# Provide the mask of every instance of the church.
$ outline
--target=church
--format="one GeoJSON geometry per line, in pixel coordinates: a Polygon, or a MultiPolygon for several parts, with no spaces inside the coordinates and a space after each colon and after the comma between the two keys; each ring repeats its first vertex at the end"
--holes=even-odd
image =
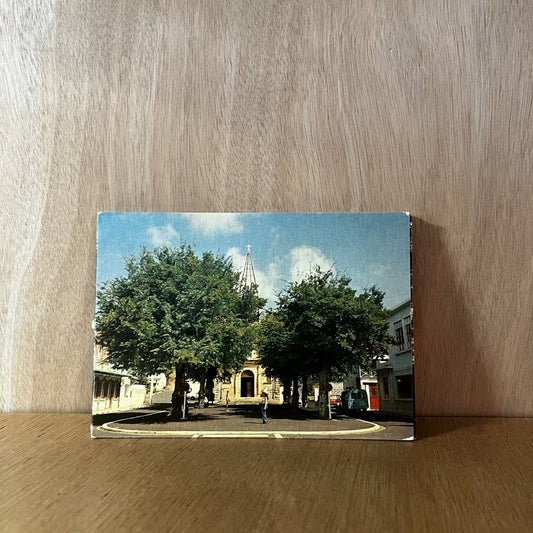
{"type": "MultiPolygon", "coordinates": [[[[231,405],[249,403],[259,403],[261,393],[266,392],[271,403],[282,403],[283,397],[279,379],[274,377],[269,377],[265,374],[265,370],[260,364],[259,356],[254,349],[240,371],[232,373],[214,384],[215,403],[224,405],[227,401],[231,405]]],[[[239,287],[257,287],[255,274],[249,246],[248,244],[246,257],[239,281],[239,287]]]]}
{"type": "Polygon", "coordinates": [[[269,400],[273,403],[282,403],[283,398],[279,380],[274,377],[267,377],[264,369],[260,364],[257,352],[254,350],[250,356],[246,361],[241,371],[233,373],[215,384],[214,392],[215,398],[215,403],[224,405],[228,401],[230,405],[250,403],[259,403],[261,393],[264,392],[268,394],[269,400]]]}

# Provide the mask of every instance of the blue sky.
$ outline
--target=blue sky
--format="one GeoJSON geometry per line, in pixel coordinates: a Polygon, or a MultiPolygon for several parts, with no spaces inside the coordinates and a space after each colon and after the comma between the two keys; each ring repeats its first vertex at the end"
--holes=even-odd
{"type": "Polygon", "coordinates": [[[390,308],[410,297],[409,217],[404,213],[384,213],[270,214],[201,213],[187,214],[165,213],[100,213],[98,220],[97,284],[124,274],[124,261],[128,256],[137,255],[142,246],[151,249],[158,246],[178,246],[183,243],[192,246],[198,254],[207,251],[230,257],[239,271],[244,263],[247,245],[251,245],[251,253],[260,295],[268,299],[267,308],[275,304],[275,291],[281,291],[288,282],[300,279],[316,264],[325,269],[332,268],[334,272],[352,278],[351,286],[359,291],[374,284],[385,293],[385,305],[390,308]]]}

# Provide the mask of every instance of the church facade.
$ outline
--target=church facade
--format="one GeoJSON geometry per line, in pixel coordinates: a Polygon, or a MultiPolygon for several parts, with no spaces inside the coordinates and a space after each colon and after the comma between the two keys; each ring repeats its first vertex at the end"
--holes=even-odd
{"type": "Polygon", "coordinates": [[[215,383],[214,396],[215,394],[215,402],[223,405],[227,402],[231,405],[253,403],[259,403],[261,395],[264,391],[268,396],[271,403],[282,403],[283,398],[279,380],[276,378],[267,376],[264,369],[261,365],[257,354],[254,350],[251,355],[246,361],[242,369],[238,372],[234,372],[225,378],[215,383]]]}
{"type": "MultiPolygon", "coordinates": [[[[259,403],[262,392],[268,393],[269,401],[275,403],[282,403],[283,399],[280,383],[277,378],[267,376],[264,369],[260,364],[259,357],[255,349],[244,364],[242,369],[215,383],[214,395],[216,403],[225,404],[259,403]]],[[[246,258],[239,282],[239,287],[257,287],[254,269],[249,246],[248,244],[246,258]]]]}

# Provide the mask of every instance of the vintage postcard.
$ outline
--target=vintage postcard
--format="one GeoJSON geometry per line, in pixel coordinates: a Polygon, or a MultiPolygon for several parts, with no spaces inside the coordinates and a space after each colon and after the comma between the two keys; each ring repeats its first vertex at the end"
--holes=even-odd
{"type": "Polygon", "coordinates": [[[407,212],[382,213],[101,213],[98,218],[92,437],[130,437],[414,440],[414,334],[411,298],[411,217],[407,212]]]}

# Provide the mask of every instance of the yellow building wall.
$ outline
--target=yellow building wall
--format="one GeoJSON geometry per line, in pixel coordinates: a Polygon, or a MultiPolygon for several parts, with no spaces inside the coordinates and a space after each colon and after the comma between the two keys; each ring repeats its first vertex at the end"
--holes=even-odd
{"type": "Polygon", "coordinates": [[[241,371],[233,373],[227,382],[220,382],[215,384],[215,403],[225,404],[227,397],[230,404],[259,403],[262,392],[268,393],[269,402],[278,403],[282,403],[282,397],[279,380],[275,378],[270,378],[266,376],[264,369],[254,357],[246,361],[241,371]],[[243,390],[243,374],[244,376],[244,385],[246,385],[247,377],[250,373],[253,374],[253,383],[251,389],[251,396],[249,390],[243,390]]]}

